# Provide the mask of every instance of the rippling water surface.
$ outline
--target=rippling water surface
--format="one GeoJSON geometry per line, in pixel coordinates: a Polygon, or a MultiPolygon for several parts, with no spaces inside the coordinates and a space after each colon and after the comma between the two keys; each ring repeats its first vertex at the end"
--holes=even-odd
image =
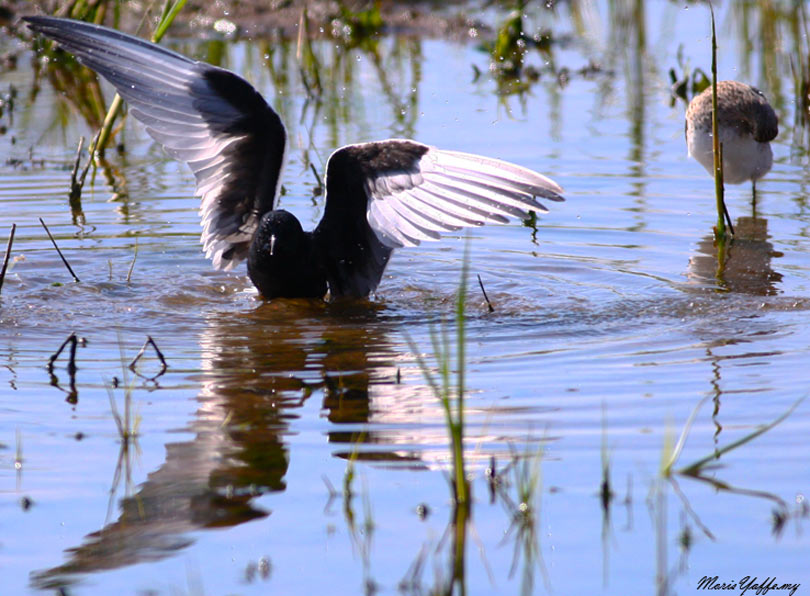
{"type": "Polygon", "coordinates": [[[738,235],[721,270],[713,243],[714,183],[685,153],[682,101],[671,101],[669,68],[709,68],[708,12],[684,2],[569,2],[550,12],[538,6],[525,22],[530,30],[549,28],[553,41],[548,52],[528,54],[540,77],[522,93],[505,94],[477,43],[387,36],[369,50],[315,41],[323,99],[308,101],[294,40],[170,40],[177,50],[237,70],[265,94],[287,123],[291,144],[280,204],[311,226],[320,219],[322,204],[310,165],[320,172],[332,150],[345,143],[403,135],[446,148],[497,156],[540,171],[561,183],[568,199],[535,221],[486,227],[394,254],[377,295],[368,302],[330,305],[301,301],[259,301],[243,270],[216,273],[201,253],[192,175],[162,152],[130,118],[120,138],[126,151],[109,153],[77,204],[69,204],[67,190],[78,137],[93,135],[99,117],[78,98],[92,90],[71,71],[40,65],[26,44],[0,38],[0,51],[18,54],[18,68],[1,72],[0,94],[17,93],[0,118],[0,242],[17,223],[10,268],[0,298],[0,565],[7,594],[63,587],[71,593],[426,593],[447,584],[454,572],[448,476],[450,456],[443,412],[417,365],[417,352],[432,361],[431,333],[451,319],[466,245],[471,273],[467,309],[467,455],[475,501],[463,569],[468,593],[693,593],[703,576],[776,578],[809,591],[807,504],[809,403],[801,402],[781,424],[722,457],[698,477],[661,475],[661,463],[702,399],[676,468],[703,458],[785,414],[808,390],[810,284],[807,129],[795,101],[808,45],[800,27],[803,10],[790,3],[732,3],[718,14],[721,77],[749,81],[767,92],[781,119],[773,170],[758,186],[756,203],[748,185],[728,188],[727,197],[738,235]],[[523,466],[537,477],[529,520],[513,515],[523,466]],[[47,361],[72,332],[78,337],[74,383],[67,368],[69,344],[49,374],[47,361]],[[137,424],[137,439],[122,443],[109,397],[137,424]],[[165,375],[151,346],[132,372],[126,367],[150,335],[167,360],[165,375]],[[37,219],[45,220],[79,279],[72,281],[37,219]],[[502,480],[501,494],[490,498],[487,470],[494,465],[502,480]],[[495,310],[489,312],[475,277],[479,275],[495,310]],[[605,476],[614,498],[599,499],[605,476]],[[354,498],[342,494],[348,478],[354,498]]]}

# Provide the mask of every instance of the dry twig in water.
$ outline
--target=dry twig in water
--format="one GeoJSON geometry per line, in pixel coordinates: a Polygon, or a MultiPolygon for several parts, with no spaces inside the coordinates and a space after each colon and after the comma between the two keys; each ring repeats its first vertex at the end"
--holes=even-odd
{"type": "Polygon", "coordinates": [[[147,336],[147,339],[138,353],[129,365],[128,368],[137,375],[153,381],[166,372],[168,366],[162,353],[151,336],[147,336]],[[146,349],[150,345],[152,346],[161,364],[161,369],[157,374],[151,377],[146,377],[137,371],[135,367],[138,361],[144,354],[146,349]]]}
{"type": "Polygon", "coordinates": [[[487,294],[480,276],[478,273],[477,278],[484,297],[488,306],[489,311],[491,314],[495,310],[487,294]]]}
{"type": "Polygon", "coordinates": [[[80,137],[73,169],[71,174],[70,193],[70,198],[72,202],[81,197],[81,192],[83,187],[90,167],[94,159],[94,155],[96,151],[100,133],[98,133],[95,137],[93,142],[88,151],[89,155],[88,159],[80,175],[78,175],[79,166],[81,159],[82,150],[84,145],[85,140],[84,136],[80,137]]]}
{"type": "Polygon", "coordinates": [[[52,386],[56,387],[67,394],[66,401],[72,404],[78,403],[78,392],[76,386],[76,373],[77,369],[76,360],[76,351],[79,341],[75,333],[70,334],[53,355],[49,359],[47,369],[50,376],[50,382],[52,386]],[[55,362],[69,343],[71,347],[67,369],[69,376],[69,389],[67,390],[60,385],[59,380],[54,373],[54,366],[55,362]]]}
{"type": "Polygon", "coordinates": [[[73,332],[65,340],[54,354],[49,358],[48,367],[47,366],[49,372],[53,371],[55,361],[56,361],[69,342],[71,344],[71,348],[69,360],[67,367],[68,372],[71,374],[75,374],[77,367],[75,363],[75,358],[78,341],[77,335],[73,332]]]}
{"type": "Polygon", "coordinates": [[[16,229],[16,222],[12,226],[3,262],[2,269],[0,269],[0,291],[2,288],[7,270],[8,264],[10,259],[10,255],[16,229]]]}
{"type": "Polygon", "coordinates": [[[40,216],[39,220],[44,228],[61,259],[76,283],[80,281],[72,269],[68,262],[59,248],[55,240],[47,226],[42,218],[40,216]]]}

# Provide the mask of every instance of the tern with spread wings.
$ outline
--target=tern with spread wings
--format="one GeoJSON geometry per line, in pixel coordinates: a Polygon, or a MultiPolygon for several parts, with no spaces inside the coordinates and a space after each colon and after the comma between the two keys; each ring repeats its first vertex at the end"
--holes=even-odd
{"type": "Polygon", "coordinates": [[[246,258],[249,278],[264,297],[365,297],[377,287],[393,250],[439,239],[442,233],[492,222],[506,223],[508,217],[525,218],[529,212],[547,212],[537,198],[562,201],[562,189],[549,178],[521,166],[486,157],[439,149],[409,140],[393,139],[345,146],[335,151],[327,162],[325,178],[325,206],[322,219],[312,232],[305,232],[296,218],[287,211],[274,209],[286,146],[286,131],[278,115],[249,83],[232,72],[194,60],[144,40],[104,27],[73,20],[39,16],[23,17],[31,29],[50,38],[112,84],[129,105],[129,111],[171,156],[188,164],[195,176],[203,228],[201,244],[216,268],[229,270],[246,258]]]}

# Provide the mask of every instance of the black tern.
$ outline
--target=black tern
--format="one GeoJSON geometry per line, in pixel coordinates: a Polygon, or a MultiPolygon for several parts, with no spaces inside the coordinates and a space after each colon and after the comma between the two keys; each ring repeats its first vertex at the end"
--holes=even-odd
{"type": "Polygon", "coordinates": [[[345,146],[335,151],[327,162],[325,178],[325,206],[322,219],[312,232],[305,232],[292,213],[274,209],[285,152],[286,131],[278,115],[246,80],[230,71],[199,62],[142,39],[100,26],[73,20],[39,16],[23,17],[31,29],[52,39],[81,62],[110,82],[129,105],[129,111],[171,156],[189,165],[196,179],[196,192],[201,198],[202,246],[216,268],[229,270],[246,258],[249,277],[263,297],[365,297],[377,287],[393,250],[438,239],[443,232],[528,216],[529,212],[548,212],[535,198],[562,201],[562,189],[551,179],[518,165],[481,156],[439,149],[410,140],[394,139],[345,146]]]}

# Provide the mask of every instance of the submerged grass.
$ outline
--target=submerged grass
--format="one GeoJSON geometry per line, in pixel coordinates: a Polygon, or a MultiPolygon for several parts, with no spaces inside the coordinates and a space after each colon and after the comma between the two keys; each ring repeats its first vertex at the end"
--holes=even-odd
{"type": "MultiPolygon", "coordinates": [[[[71,175],[71,179],[69,197],[72,212],[77,215],[81,214],[81,194],[87,175],[92,164],[92,159],[88,159],[80,174],[79,172],[82,150],[86,139],[82,136],[79,141],[73,169],[71,175]]],[[[100,135],[100,131],[95,137],[88,151],[91,156],[94,154],[97,148],[100,135]]]]}
{"type": "Polygon", "coordinates": [[[375,48],[379,37],[384,27],[380,0],[375,0],[367,9],[355,10],[348,7],[345,2],[339,0],[338,5],[340,13],[339,17],[333,20],[332,27],[333,37],[341,38],[348,47],[359,47],[366,50],[375,48]]]}
{"type": "MultiPolygon", "coordinates": [[[[348,458],[343,478],[343,514],[354,551],[360,554],[363,570],[364,593],[375,594],[380,589],[371,574],[371,556],[373,548],[373,537],[376,526],[374,519],[369,490],[364,478],[362,490],[363,517],[362,524],[358,527],[357,520],[353,505],[355,493],[353,487],[356,476],[356,464],[359,453],[359,448],[366,439],[366,433],[362,432],[352,436],[353,448],[348,458]]],[[[331,485],[327,478],[323,477],[330,493],[330,503],[337,493],[331,485]]]]}
{"type": "Polygon", "coordinates": [[[509,76],[518,77],[527,51],[527,37],[525,33],[523,20],[528,0],[517,0],[513,10],[498,30],[497,36],[490,53],[493,61],[500,73],[509,76]]]}
{"type": "MultiPolygon", "coordinates": [[[[772,429],[789,417],[806,397],[801,397],[790,406],[785,412],[769,423],[760,425],[753,431],[723,447],[717,447],[709,454],[685,466],[675,469],[675,465],[679,459],[698,412],[711,396],[706,396],[696,404],[686,421],[677,442],[672,447],[672,435],[667,431],[661,461],[660,478],[668,481],[674,492],[682,502],[685,512],[709,540],[716,541],[715,536],[691,506],[687,497],[680,488],[677,480],[678,476],[691,478],[711,485],[715,490],[768,500],[776,504],[773,515],[774,523],[774,534],[778,534],[778,525],[780,520],[785,520],[790,517],[803,517],[800,511],[791,512],[783,499],[776,494],[765,491],[733,486],[705,472],[717,467],[718,460],[724,455],[742,446],[772,429]]],[[[683,535],[681,539],[682,554],[688,550],[691,536],[683,535]]],[[[656,492],[663,493],[661,487],[657,486],[656,492]]]]}
{"type": "MultiPolygon", "coordinates": [[[[105,386],[109,398],[111,411],[120,440],[119,454],[109,495],[105,525],[109,524],[113,514],[119,486],[124,478],[126,496],[132,496],[132,484],[133,454],[140,454],[140,449],[138,443],[141,416],[134,412],[132,395],[134,384],[128,377],[123,343],[119,335],[118,339],[122,377],[120,381],[116,376],[110,381],[105,381],[105,386]],[[114,388],[123,388],[124,395],[123,414],[119,411],[114,392],[114,388]]],[[[147,514],[146,509],[139,495],[135,495],[135,501],[139,519],[144,520],[147,514]]]]}
{"type": "Polygon", "coordinates": [[[21,432],[17,427],[15,435],[16,440],[15,443],[15,452],[14,467],[17,472],[20,472],[22,469],[24,460],[23,456],[22,437],[21,432]]]}
{"type": "Polygon", "coordinates": [[[800,404],[804,400],[804,396],[795,402],[781,415],[769,423],[759,426],[756,430],[729,444],[721,448],[717,449],[711,454],[692,463],[678,470],[680,474],[693,476],[697,475],[710,464],[714,461],[718,460],[721,456],[738,448],[772,429],[786,419],[800,404]]]}
{"type": "MultiPolygon", "coordinates": [[[[308,99],[319,100],[322,95],[323,91],[320,75],[321,67],[316,54],[313,48],[312,39],[309,30],[309,18],[306,6],[302,10],[299,25],[299,32],[297,43],[296,57],[298,62],[301,81],[304,86],[308,99]]],[[[313,169],[318,179],[317,172],[313,169]]]]}
{"type": "MultiPolygon", "coordinates": [[[[64,341],[60,346],[55,353],[50,356],[47,366],[47,370],[50,378],[50,384],[55,387],[66,393],[68,403],[74,404],[78,402],[78,391],[76,385],[76,373],[78,369],[76,362],[76,354],[80,341],[75,332],[72,332],[64,341]],[[69,376],[69,389],[65,389],[61,386],[58,378],[54,372],[55,363],[61,354],[68,345],[70,345],[69,358],[66,368],[69,376]]],[[[84,345],[83,339],[81,342],[84,345]]]]}

